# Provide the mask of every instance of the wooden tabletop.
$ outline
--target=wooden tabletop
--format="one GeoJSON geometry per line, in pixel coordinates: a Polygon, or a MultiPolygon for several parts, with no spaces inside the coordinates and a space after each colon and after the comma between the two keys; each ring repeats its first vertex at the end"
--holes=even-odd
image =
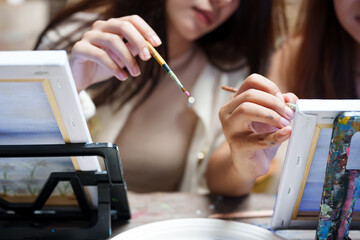
{"type": "MultiPolygon", "coordinates": [[[[167,193],[162,192],[141,194],[129,192],[128,195],[132,218],[127,223],[120,223],[114,222],[112,225],[113,236],[129,229],[149,223],[165,220],[184,218],[217,218],[230,219],[237,221],[253,224],[270,230],[271,218],[273,208],[275,201],[275,195],[265,194],[251,194],[245,197],[231,198],[226,198],[221,196],[211,195],[203,195],[192,193],[185,193],[181,192],[167,193]]],[[[315,239],[315,230],[281,230],[275,232],[279,235],[287,239],[315,239]]],[[[351,239],[360,239],[360,231],[351,231],[350,234],[351,239]]]]}

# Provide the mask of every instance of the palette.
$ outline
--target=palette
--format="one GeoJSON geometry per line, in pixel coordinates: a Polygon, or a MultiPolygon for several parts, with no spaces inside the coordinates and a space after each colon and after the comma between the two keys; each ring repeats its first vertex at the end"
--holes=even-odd
{"type": "Polygon", "coordinates": [[[257,226],[245,223],[224,220],[203,218],[186,218],[184,219],[178,219],[161,221],[148,224],[128,230],[112,238],[114,240],[126,240],[130,239],[135,240],[139,239],[144,240],[157,240],[161,239],[184,240],[182,239],[191,240],[232,240],[236,239],[259,240],[267,239],[270,240],[278,240],[285,239],[272,232],[257,226]]]}

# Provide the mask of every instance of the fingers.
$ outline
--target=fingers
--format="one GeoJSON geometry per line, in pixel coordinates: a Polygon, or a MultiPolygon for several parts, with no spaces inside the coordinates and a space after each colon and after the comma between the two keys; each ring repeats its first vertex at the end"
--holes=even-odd
{"type": "Polygon", "coordinates": [[[123,70],[105,51],[99,48],[95,47],[89,43],[88,42],[80,41],[75,44],[72,50],[71,60],[79,62],[84,61],[90,61],[95,63],[106,69],[106,71],[110,72],[119,79],[124,81],[127,77],[126,73],[123,70]],[[73,59],[77,59],[78,60],[73,60],[73,59]]]}
{"type": "Polygon", "coordinates": [[[232,156],[234,160],[248,158],[258,167],[264,166],[265,163],[272,158],[279,144],[289,139],[291,132],[290,120],[294,117],[294,111],[289,108],[285,103],[295,103],[297,98],[293,93],[282,94],[278,87],[271,81],[266,78],[254,73],[245,80],[229,102],[220,109],[219,115],[225,136],[230,147],[232,156]]]}
{"type": "Polygon", "coordinates": [[[242,143],[244,148],[245,148],[249,151],[257,151],[260,149],[267,149],[271,147],[273,147],[280,144],[290,138],[291,132],[291,127],[289,126],[278,130],[274,132],[261,134],[249,134],[245,141],[242,143]]]}
{"type": "Polygon", "coordinates": [[[250,152],[264,149],[282,142],[289,138],[291,130],[291,121],[295,115],[293,110],[288,107],[285,102],[295,102],[298,98],[293,94],[288,93],[283,95],[275,84],[266,78],[256,74],[253,74],[247,78],[239,89],[234,95],[231,100],[220,109],[219,115],[223,128],[224,132],[229,144],[233,146],[237,146],[243,149],[245,144],[250,152]]]}
{"type": "Polygon", "coordinates": [[[289,126],[283,128],[271,133],[267,133],[258,135],[254,135],[254,136],[249,138],[250,143],[252,141],[256,142],[255,143],[255,145],[261,146],[263,148],[268,148],[279,144],[285,141],[290,137],[291,133],[291,127],[289,126]]]}
{"type": "Polygon", "coordinates": [[[148,41],[155,46],[161,45],[161,41],[152,28],[142,19],[138,16],[134,15],[130,16],[110,19],[106,21],[97,21],[93,24],[92,29],[84,34],[82,38],[73,48],[72,57],[76,63],[72,69],[78,73],[79,82],[86,81],[81,78],[89,77],[89,74],[85,74],[91,65],[98,64],[95,67],[97,70],[91,78],[90,82],[95,82],[107,79],[111,73],[120,80],[125,80],[127,76],[123,68],[127,69],[131,76],[136,77],[141,74],[140,69],[135,57],[138,56],[145,61],[149,60],[151,57],[147,44],[148,41]]]}
{"type": "Polygon", "coordinates": [[[291,93],[287,93],[283,94],[284,99],[286,103],[293,103],[295,104],[298,99],[298,98],[295,94],[291,93]]]}
{"type": "MultiPolygon", "coordinates": [[[[235,134],[237,133],[246,131],[251,132],[261,132],[264,130],[258,129],[254,129],[252,123],[257,122],[262,123],[273,126],[277,128],[282,128],[291,125],[290,121],[271,109],[254,103],[248,102],[244,102],[238,106],[235,110],[230,113],[225,113],[221,112],[220,117],[221,122],[226,125],[229,130],[235,134]]],[[[224,112],[224,109],[219,110],[224,112]]]]}
{"type": "Polygon", "coordinates": [[[249,149],[253,148],[255,150],[261,149],[265,149],[278,145],[283,142],[290,138],[291,132],[291,128],[292,127],[288,126],[271,133],[257,134],[255,134],[249,137],[247,142],[249,149]]]}
{"type": "Polygon", "coordinates": [[[284,101],[279,99],[278,97],[258,89],[249,89],[244,92],[240,93],[236,96],[228,103],[227,107],[227,111],[230,113],[234,111],[242,105],[242,104],[247,102],[256,104],[275,111],[270,115],[273,119],[279,117],[279,115],[289,120],[293,119],[294,112],[286,105],[284,101]]]}
{"type": "Polygon", "coordinates": [[[134,55],[138,55],[143,60],[148,60],[151,56],[147,47],[146,41],[148,41],[154,46],[158,46],[162,43],[160,39],[155,32],[143,19],[136,15],[127,16],[126,17],[109,19],[108,21],[99,21],[93,24],[93,29],[101,32],[105,32],[120,36],[121,37],[126,39],[129,44],[128,45],[134,55]]]}
{"type": "Polygon", "coordinates": [[[252,102],[273,110],[279,114],[286,119],[290,120],[294,117],[294,113],[285,103],[285,96],[289,102],[296,101],[297,99],[295,95],[290,93],[285,95],[282,94],[276,84],[264,77],[260,75],[256,74],[252,74],[245,80],[239,89],[233,97],[232,102],[229,106],[229,110],[234,109],[242,103],[245,102],[252,102]]]}
{"type": "Polygon", "coordinates": [[[135,58],[126,45],[121,39],[118,35],[96,31],[90,31],[85,34],[84,37],[91,45],[96,46],[101,49],[108,53],[114,62],[116,62],[119,67],[122,68],[125,66],[133,77],[136,77],[140,75],[140,69],[137,63],[135,58]]]}
{"type": "Polygon", "coordinates": [[[237,95],[249,89],[256,89],[270,94],[277,97],[281,100],[284,101],[282,94],[277,85],[268,79],[258,74],[252,74],[245,80],[235,95],[237,95]]]}
{"type": "Polygon", "coordinates": [[[133,24],[137,29],[145,38],[148,41],[154,46],[158,46],[161,45],[161,41],[160,39],[153,29],[140,17],[136,15],[131,15],[133,16],[127,16],[122,19],[127,20],[133,24]]]}

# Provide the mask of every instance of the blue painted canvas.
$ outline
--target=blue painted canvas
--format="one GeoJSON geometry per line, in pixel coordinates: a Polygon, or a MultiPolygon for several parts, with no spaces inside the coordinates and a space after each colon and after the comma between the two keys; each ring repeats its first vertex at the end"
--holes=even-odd
{"type": "MultiPolygon", "coordinates": [[[[320,207],[322,193],[325,175],[329,152],[330,142],[331,140],[332,128],[322,128],[320,133],[313,159],[305,187],[299,208],[299,211],[313,211],[318,212],[320,207]]],[[[360,157],[360,133],[355,133],[351,140],[352,147],[349,153],[349,159],[347,165],[347,169],[360,169],[360,161],[356,160],[360,157]]],[[[360,206],[356,202],[355,206],[355,210],[360,210],[360,206]]]]}
{"type": "MultiPolygon", "coordinates": [[[[64,141],[50,105],[48,101],[47,95],[40,81],[32,81],[26,82],[12,81],[10,82],[0,81],[0,145],[7,145],[30,144],[63,144],[64,141]]],[[[58,157],[56,158],[0,158],[0,197],[9,197],[36,196],[51,172],[56,171],[60,172],[65,171],[73,171],[74,169],[71,159],[68,157],[58,157]]],[[[68,183],[61,183],[57,188],[55,194],[65,196],[72,195],[72,191],[68,183]]]]}

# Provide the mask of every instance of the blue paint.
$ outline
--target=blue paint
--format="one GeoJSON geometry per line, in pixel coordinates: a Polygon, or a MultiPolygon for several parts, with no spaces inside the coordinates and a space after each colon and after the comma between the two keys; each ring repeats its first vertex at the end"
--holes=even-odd
{"type": "Polygon", "coordinates": [[[331,225],[331,221],[327,220],[328,221],[324,221],[321,228],[319,230],[317,234],[319,239],[320,240],[326,239],[328,238],[328,234],[330,230],[331,225]]]}
{"type": "Polygon", "coordinates": [[[162,65],[164,69],[168,72],[172,71],[171,70],[169,66],[165,63],[162,65]]]}
{"type": "Polygon", "coordinates": [[[334,124],[329,151],[328,162],[326,168],[325,181],[324,181],[319,218],[319,221],[316,236],[317,234],[318,239],[349,239],[348,236],[354,208],[355,199],[359,198],[360,194],[360,170],[348,170],[346,169],[352,136],[356,133],[360,131],[360,112],[347,112],[340,115],[334,120],[334,124]]]}

